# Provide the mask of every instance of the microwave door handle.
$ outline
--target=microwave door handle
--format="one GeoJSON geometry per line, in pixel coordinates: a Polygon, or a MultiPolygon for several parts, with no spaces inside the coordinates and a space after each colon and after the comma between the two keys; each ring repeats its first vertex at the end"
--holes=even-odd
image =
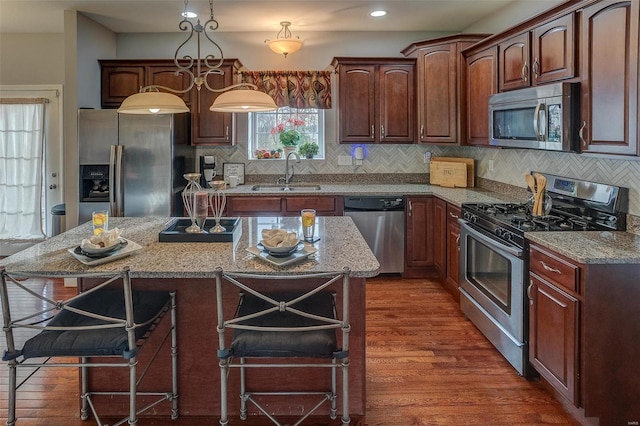
{"type": "Polygon", "coordinates": [[[539,126],[538,140],[547,142],[547,111],[546,104],[540,104],[539,114],[539,118],[538,122],[539,126]]]}
{"type": "Polygon", "coordinates": [[[536,137],[537,140],[540,140],[539,136],[540,132],[539,125],[539,118],[540,110],[543,104],[542,103],[538,103],[535,108],[533,120],[533,124],[534,130],[536,137]]]}

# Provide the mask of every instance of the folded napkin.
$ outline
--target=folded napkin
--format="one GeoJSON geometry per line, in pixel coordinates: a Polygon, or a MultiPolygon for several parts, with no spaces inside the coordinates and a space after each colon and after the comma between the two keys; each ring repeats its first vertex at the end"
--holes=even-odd
{"type": "Polygon", "coordinates": [[[120,242],[120,230],[116,227],[115,229],[109,230],[104,231],[98,235],[94,235],[87,239],[83,239],[80,245],[81,249],[87,248],[92,249],[97,249],[102,248],[109,247],[116,244],[120,242]]]}
{"type": "Polygon", "coordinates": [[[298,244],[299,240],[296,232],[288,232],[283,229],[267,229],[262,231],[262,244],[268,247],[292,247],[298,244]]]}

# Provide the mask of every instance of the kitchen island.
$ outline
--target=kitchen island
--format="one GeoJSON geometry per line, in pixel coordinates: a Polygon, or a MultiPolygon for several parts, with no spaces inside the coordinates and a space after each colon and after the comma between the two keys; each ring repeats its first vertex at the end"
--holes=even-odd
{"type": "MultiPolygon", "coordinates": [[[[87,271],[110,271],[129,266],[134,287],[138,288],[164,290],[176,289],[177,295],[179,379],[179,408],[181,416],[211,416],[213,425],[219,414],[219,372],[216,351],[217,347],[214,272],[219,266],[228,272],[247,272],[265,274],[299,274],[313,272],[337,272],[346,267],[351,270],[351,307],[350,408],[352,416],[359,417],[365,415],[365,280],[378,274],[379,264],[351,219],[347,217],[317,217],[316,233],[321,239],[313,245],[318,251],[310,258],[286,267],[275,267],[246,251],[259,242],[262,229],[279,228],[300,230],[300,217],[258,217],[241,219],[242,235],[232,243],[160,243],[157,236],[171,218],[110,218],[110,228],[119,227],[122,236],[141,245],[142,249],[125,258],[97,266],[83,265],[67,251],[75,247],[92,232],[90,223],[86,223],[37,245],[0,261],[8,271],[30,271],[63,277],[72,273],[87,271]]],[[[280,405],[273,405],[273,412],[280,415],[296,415],[300,409],[294,401],[288,401],[280,405]]],[[[126,412],[127,404],[109,400],[107,410],[114,414],[126,412]]],[[[230,415],[238,415],[237,389],[230,388],[230,415]]],[[[168,367],[168,361],[157,359],[153,369],[160,371],[168,367]]],[[[91,380],[96,383],[106,379],[98,376],[91,380]]],[[[161,376],[151,371],[150,378],[161,376]]],[[[164,414],[163,407],[158,409],[158,414],[164,414]]],[[[314,383],[314,378],[302,382],[314,383]]]]}

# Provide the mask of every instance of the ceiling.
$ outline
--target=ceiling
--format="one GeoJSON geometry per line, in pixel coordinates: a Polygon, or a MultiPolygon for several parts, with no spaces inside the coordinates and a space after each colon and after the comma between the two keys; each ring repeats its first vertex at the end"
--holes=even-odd
{"type": "MultiPolygon", "coordinates": [[[[250,32],[279,31],[279,21],[287,20],[292,22],[291,29],[295,36],[299,32],[332,31],[443,31],[460,32],[474,24],[488,18],[502,8],[513,7],[526,2],[529,8],[535,3],[536,14],[566,0],[325,0],[321,1],[303,0],[276,1],[262,0],[214,0],[214,17],[220,23],[217,31],[232,32],[250,32]],[[380,8],[389,11],[385,18],[373,18],[368,15],[370,11],[380,8]]],[[[41,32],[63,32],[64,10],[78,10],[116,33],[156,32],[162,33],[178,32],[179,15],[184,9],[184,0],[0,0],[0,32],[34,33],[41,32]]],[[[189,9],[199,14],[203,22],[209,18],[209,0],[193,0],[188,3],[189,9]]]]}

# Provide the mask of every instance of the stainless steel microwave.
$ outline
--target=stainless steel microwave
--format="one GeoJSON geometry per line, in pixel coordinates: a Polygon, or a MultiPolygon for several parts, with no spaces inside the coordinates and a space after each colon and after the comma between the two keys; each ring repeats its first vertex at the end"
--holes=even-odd
{"type": "Polygon", "coordinates": [[[579,108],[580,102],[579,83],[558,83],[494,94],[489,99],[489,145],[504,147],[525,148],[558,151],[578,151],[578,140],[579,108]]]}

